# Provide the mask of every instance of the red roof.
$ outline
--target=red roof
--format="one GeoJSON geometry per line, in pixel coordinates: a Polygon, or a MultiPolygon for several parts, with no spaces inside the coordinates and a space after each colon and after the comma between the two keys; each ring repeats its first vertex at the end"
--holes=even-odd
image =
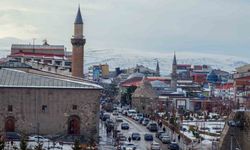
{"type": "Polygon", "coordinates": [[[228,89],[233,88],[233,83],[227,83],[222,85],[221,85],[216,88],[220,89],[228,89]]]}
{"type": "MultiPolygon", "coordinates": [[[[122,87],[128,87],[135,86],[137,87],[141,85],[142,81],[143,78],[141,76],[140,78],[136,77],[136,78],[129,79],[125,81],[122,83],[121,84],[122,87]]],[[[165,82],[163,81],[167,81],[171,80],[171,79],[164,77],[147,77],[148,82],[149,81],[153,81],[157,80],[161,81],[165,82]]]]}
{"type": "Polygon", "coordinates": [[[12,54],[9,56],[14,57],[26,57],[24,56],[31,57],[55,57],[53,56],[58,57],[64,57],[64,55],[60,54],[51,54],[37,53],[31,53],[25,52],[21,52],[19,53],[12,54]]]}

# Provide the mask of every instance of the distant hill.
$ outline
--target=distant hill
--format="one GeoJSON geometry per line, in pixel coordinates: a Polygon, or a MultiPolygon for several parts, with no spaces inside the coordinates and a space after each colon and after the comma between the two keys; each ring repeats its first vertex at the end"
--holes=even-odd
{"type": "MultiPolygon", "coordinates": [[[[166,75],[170,73],[173,56],[173,53],[149,52],[143,52],[135,50],[119,49],[104,49],[94,50],[88,49],[85,53],[85,70],[88,66],[96,64],[101,64],[105,63],[109,64],[111,69],[118,67],[123,68],[133,67],[137,64],[144,65],[152,69],[156,69],[156,60],[159,60],[160,66],[161,74],[166,75]]],[[[250,62],[249,60],[238,57],[233,56],[221,55],[201,53],[185,52],[176,52],[178,64],[207,64],[212,66],[212,68],[225,70],[230,72],[235,70],[235,68],[246,64],[250,62]]],[[[0,57],[5,57],[11,52],[8,50],[0,50],[0,57]]]]}

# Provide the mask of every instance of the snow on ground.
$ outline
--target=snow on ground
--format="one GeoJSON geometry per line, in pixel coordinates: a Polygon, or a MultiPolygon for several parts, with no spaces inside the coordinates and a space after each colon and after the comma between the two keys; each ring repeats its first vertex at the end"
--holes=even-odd
{"type": "MultiPolygon", "coordinates": [[[[72,150],[72,145],[65,144],[61,145],[59,143],[55,143],[55,144],[54,146],[53,142],[44,142],[43,144],[43,148],[46,149],[48,149],[49,146],[50,149],[59,150],[72,150]]],[[[12,146],[9,141],[6,145],[7,150],[8,148],[12,148],[15,147],[19,148],[20,142],[14,142],[14,143],[12,146]]],[[[37,144],[37,142],[28,142],[28,148],[34,149],[37,144]]]]}

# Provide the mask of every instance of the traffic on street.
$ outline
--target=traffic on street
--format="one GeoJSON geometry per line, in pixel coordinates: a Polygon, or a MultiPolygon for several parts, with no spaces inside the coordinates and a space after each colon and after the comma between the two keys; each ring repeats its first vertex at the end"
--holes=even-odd
{"type": "Polygon", "coordinates": [[[126,107],[121,108],[117,107],[111,112],[106,112],[103,110],[101,110],[100,117],[100,136],[101,140],[100,149],[104,150],[108,149],[123,150],[169,150],[167,149],[173,150],[177,150],[181,149],[179,145],[181,144],[181,139],[176,135],[172,134],[170,129],[169,129],[160,122],[152,120],[140,113],[137,113],[136,110],[130,109],[126,107]]]}

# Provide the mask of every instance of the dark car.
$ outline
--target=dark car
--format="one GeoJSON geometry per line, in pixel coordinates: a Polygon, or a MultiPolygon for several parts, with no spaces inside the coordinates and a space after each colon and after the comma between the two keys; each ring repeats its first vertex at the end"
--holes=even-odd
{"type": "Polygon", "coordinates": [[[147,141],[153,141],[153,135],[151,134],[145,134],[144,136],[144,140],[147,141]]]}
{"type": "Polygon", "coordinates": [[[129,124],[127,123],[122,123],[121,125],[121,129],[124,130],[128,130],[129,128],[129,124]]]}
{"type": "Polygon", "coordinates": [[[132,137],[131,135],[133,141],[134,140],[140,141],[141,138],[139,133],[132,133],[132,137]]]}
{"type": "Polygon", "coordinates": [[[5,135],[5,139],[8,141],[20,141],[21,137],[21,135],[15,132],[6,132],[5,135]]]}
{"type": "Polygon", "coordinates": [[[146,118],[144,118],[144,120],[142,122],[143,125],[146,126],[147,126],[150,121],[150,119],[146,118]]]}
{"type": "Polygon", "coordinates": [[[169,143],[168,149],[171,150],[179,150],[179,145],[176,143],[171,143],[170,145],[169,143]]]}

